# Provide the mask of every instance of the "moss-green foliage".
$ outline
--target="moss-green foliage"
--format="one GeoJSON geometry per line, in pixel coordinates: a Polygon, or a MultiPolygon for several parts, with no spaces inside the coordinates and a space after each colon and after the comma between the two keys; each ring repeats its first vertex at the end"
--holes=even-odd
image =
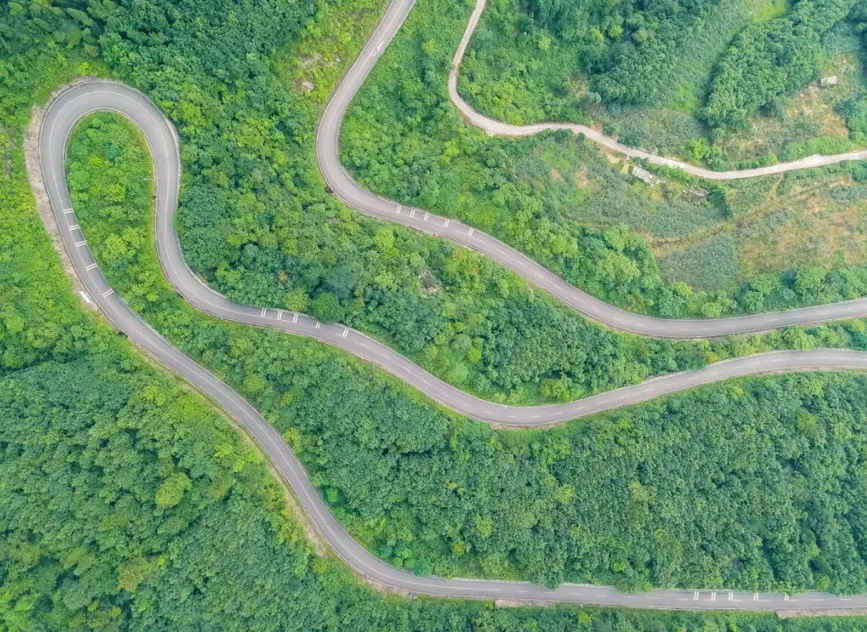
{"type": "Polygon", "coordinates": [[[845,186],[841,186],[833,188],[830,193],[831,197],[840,202],[852,202],[867,199],[867,185],[863,185],[845,186]]]}
{"type": "MultiPolygon", "coordinates": [[[[0,253],[19,290],[18,308],[28,314],[42,312],[41,326],[77,327],[87,344],[62,357],[59,343],[39,350],[40,338],[10,338],[8,325],[0,341],[4,352],[17,345],[33,352],[26,367],[6,371],[0,382],[0,474],[4,492],[0,499],[0,626],[12,630],[129,629],[304,630],[406,631],[417,630],[525,630],[532,625],[549,631],[592,630],[700,629],[723,632],[744,624],[762,632],[804,629],[798,622],[780,622],[771,615],[659,613],[590,608],[496,609],[489,603],[384,598],[359,585],[336,561],[313,559],[292,518],[285,512],[281,493],[255,454],[203,400],[137,359],[117,336],[83,314],[36,219],[23,175],[19,170],[0,177],[4,187],[19,192],[20,207],[4,206],[0,215],[17,237],[0,243],[0,253]],[[173,507],[158,508],[158,495],[168,481],[179,481],[185,489],[173,507]]],[[[829,631],[839,620],[818,622],[829,631]]],[[[862,624],[851,619],[849,630],[862,624]]]]}
{"type": "MultiPolygon", "coordinates": [[[[606,177],[595,177],[597,187],[573,198],[557,198],[557,185],[536,185],[550,178],[538,156],[555,142],[564,144],[561,154],[573,149],[579,157],[572,164],[572,170],[602,173],[601,151],[580,147],[587,140],[574,140],[565,132],[525,140],[493,139],[463,123],[447,96],[445,78],[466,19],[468,7],[436,0],[421,0],[360,91],[349,114],[342,137],[342,159],[364,185],[391,197],[449,216],[457,216],[511,244],[588,292],[631,310],[669,317],[700,316],[721,307],[721,314],[752,312],[759,304],[746,298],[755,289],[747,283],[723,292],[686,292],[665,282],[643,238],[625,228],[583,224],[581,207],[590,211],[585,217],[597,218],[605,211],[600,199],[610,208],[625,207],[659,210],[659,226],[672,217],[671,231],[679,235],[724,211],[712,195],[702,202],[636,200],[640,194],[629,186],[630,177],[609,167],[606,177]],[[691,218],[684,207],[697,209],[691,218]],[[580,161],[587,155],[587,167],[580,161]]],[[[857,267],[829,271],[822,294],[831,301],[867,295],[867,268],[857,267]]],[[[763,309],[786,309],[811,303],[815,296],[798,293],[793,283],[797,270],[783,272],[776,284],[780,291],[762,298],[763,309]]],[[[742,200],[749,188],[773,186],[772,179],[758,183],[728,185],[720,190],[742,200]]],[[[709,188],[709,184],[674,173],[665,177],[709,188]]],[[[611,210],[612,215],[629,218],[630,210],[611,210]]],[[[645,220],[639,230],[654,222],[645,220]]]]}
{"type": "MultiPolygon", "coordinates": [[[[0,518],[4,544],[0,548],[0,624],[6,629],[110,629],[122,623],[133,629],[188,628],[209,622],[225,629],[262,629],[280,626],[319,625],[338,598],[313,571],[311,551],[297,525],[285,514],[283,495],[256,455],[199,396],[190,395],[116,344],[65,362],[48,361],[9,375],[0,383],[0,475],[5,483],[0,518]]],[[[53,276],[62,279],[53,260],[53,276]]]]}
{"type": "MultiPolygon", "coordinates": [[[[318,174],[313,148],[319,92],[303,98],[284,78],[276,58],[284,59],[312,7],[275,2],[228,2],[238,21],[227,25],[206,1],[194,20],[191,11],[173,18],[174,4],[153,0],[128,6],[109,4],[89,11],[99,27],[102,56],[114,73],[145,90],[177,125],[181,140],[184,181],[178,215],[179,233],[187,262],[218,290],[241,302],[310,311],[328,320],[340,320],[380,338],[454,385],[488,396],[528,401],[543,400],[542,381],[566,379],[575,395],[627,383],[677,367],[694,367],[702,362],[701,354],[670,342],[642,341],[598,327],[550,298],[533,291],[525,281],[475,253],[353,213],[327,193],[318,174]],[[532,321],[535,347],[519,332],[532,321]],[[167,39],[161,31],[170,20],[172,37],[167,39]]],[[[608,259],[614,282],[632,269],[618,257],[608,259]]],[[[109,264],[120,254],[109,252],[109,264]]]]}
{"type": "MultiPolygon", "coordinates": [[[[650,374],[702,365],[709,350],[716,356],[728,356],[733,352],[731,344],[717,341],[711,345],[661,342],[615,333],[585,321],[546,300],[533,299],[528,305],[515,300],[505,301],[499,311],[501,322],[495,329],[465,329],[457,335],[452,347],[465,361],[450,365],[439,361],[437,346],[431,344],[416,355],[421,361],[440,369],[442,376],[455,384],[515,401],[571,399],[587,393],[637,381],[650,374]]],[[[150,195],[150,162],[141,138],[131,125],[110,115],[96,115],[75,131],[68,152],[71,197],[95,255],[104,265],[104,272],[135,308],[163,319],[162,308],[171,305],[192,314],[164,283],[152,246],[150,195]]],[[[424,311],[422,299],[410,300],[404,295],[388,299],[396,312],[393,322],[412,335],[411,328],[434,328],[433,317],[424,311]]],[[[333,292],[324,292],[302,307],[322,320],[333,321],[342,317],[342,306],[333,292]]],[[[457,280],[469,269],[461,267],[452,271],[457,280]]],[[[392,252],[397,247],[389,240],[382,246],[392,252]]],[[[387,229],[382,235],[395,235],[387,229]]]]}
{"type": "MultiPolygon", "coordinates": [[[[663,372],[771,348],[792,346],[784,336],[750,337],[671,345],[650,339],[612,334],[603,328],[579,329],[566,318],[553,333],[545,327],[549,316],[544,303],[530,308],[507,305],[513,325],[486,337],[463,336],[461,352],[469,365],[484,366],[482,375],[473,379],[459,365],[443,375],[455,384],[471,383],[482,393],[494,390],[495,395],[513,401],[567,401],[597,391],[642,379],[648,371],[663,372]],[[585,348],[590,331],[595,334],[592,353],[585,348]]],[[[109,115],[96,115],[74,132],[68,152],[71,197],[93,249],[109,279],[137,309],[177,334],[176,317],[166,317],[172,309],[195,315],[166,285],[152,247],[151,210],[149,202],[150,163],[141,139],[129,123],[109,115]]],[[[858,344],[848,326],[813,331],[808,337],[814,346],[858,344]]],[[[334,320],[340,307],[332,294],[322,293],[305,307],[324,320],[334,320]]],[[[220,325],[227,334],[238,328],[220,325]]],[[[187,342],[198,336],[188,331],[187,342]]],[[[406,327],[419,324],[417,320],[406,323],[406,327]]]]}
{"type": "MultiPolygon", "coordinates": [[[[867,97],[867,92],[862,87],[855,96],[844,101],[837,108],[839,113],[844,117],[851,136],[854,141],[860,144],[867,142],[867,97]]],[[[853,25],[855,32],[859,34],[862,49],[865,45],[864,38],[867,31],[867,5],[863,2],[857,2],[854,7],[850,16],[850,20],[853,25]]]]}
{"type": "MultiPolygon", "coordinates": [[[[566,135],[536,140],[514,141],[520,144],[516,157],[504,166],[508,181],[515,182],[518,189],[541,201],[542,209],[554,225],[548,230],[560,232],[567,223],[610,229],[625,223],[632,231],[663,238],[687,236],[725,219],[724,209],[693,194],[689,187],[682,186],[674,181],[652,188],[612,166],[593,143],[579,141],[566,135]]],[[[461,206],[461,212],[472,213],[474,208],[482,208],[487,215],[514,215],[514,208],[498,208],[492,204],[484,204],[482,195],[468,196],[461,206]]],[[[471,217],[477,221],[486,219],[471,217]]]]}

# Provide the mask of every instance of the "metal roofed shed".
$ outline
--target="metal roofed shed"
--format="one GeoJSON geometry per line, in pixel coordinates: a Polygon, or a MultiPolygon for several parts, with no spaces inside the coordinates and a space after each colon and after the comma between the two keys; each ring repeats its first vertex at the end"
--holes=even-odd
{"type": "Polygon", "coordinates": [[[664,182],[662,179],[643,168],[636,165],[631,169],[631,175],[639,179],[652,186],[664,182]]]}

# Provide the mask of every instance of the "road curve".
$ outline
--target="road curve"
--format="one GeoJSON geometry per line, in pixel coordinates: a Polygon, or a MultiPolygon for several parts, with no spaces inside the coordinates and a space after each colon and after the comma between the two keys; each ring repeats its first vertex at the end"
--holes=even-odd
{"type": "Polygon", "coordinates": [[[685,162],[660,156],[625,145],[593,128],[578,124],[549,122],[527,125],[513,125],[487,117],[472,108],[460,95],[457,88],[458,74],[463,57],[486,6],[486,0],[476,0],[476,4],[455,55],[448,79],[448,90],[450,98],[468,122],[494,136],[517,137],[530,136],[546,131],[566,130],[583,135],[606,149],[634,158],[643,159],[652,164],[680,169],[692,175],[709,180],[736,180],[776,174],[835,164],[846,161],[867,159],[867,150],[860,150],[834,155],[815,155],[792,161],[756,168],[740,170],[716,171],[695,166],[685,162]]]}
{"type": "MultiPolygon", "coordinates": [[[[453,219],[448,219],[423,210],[402,205],[363,189],[346,171],[340,162],[339,139],[341,122],[354,96],[413,6],[414,0],[393,0],[383,19],[327,105],[318,129],[316,147],[318,163],[327,185],[345,204],[366,215],[396,223],[443,238],[476,251],[504,266],[559,300],[590,318],[617,329],[637,334],[662,338],[705,338],[769,330],[786,326],[812,324],[826,321],[867,316],[867,298],[756,315],[714,319],[667,319],[638,314],[616,307],[576,288],[529,257],[489,235],[453,219]]],[[[480,0],[473,17],[477,20],[485,1],[480,0]]],[[[466,44],[465,40],[455,57],[458,63],[466,44]]],[[[449,80],[450,92],[456,79],[454,71],[449,80]]],[[[471,108],[461,101],[455,90],[455,97],[472,113],[471,108]]],[[[585,133],[607,138],[588,129],[585,133]]],[[[638,150],[622,147],[634,155],[638,150]]],[[[467,42],[472,28],[463,36],[467,42]]],[[[821,158],[833,161],[840,156],[821,158]]],[[[491,121],[474,112],[475,117],[491,121]]]]}
{"type": "MultiPolygon", "coordinates": [[[[795,595],[712,590],[658,590],[637,594],[624,594],[611,587],[565,584],[553,589],[524,582],[419,577],[389,565],[369,553],[346,532],[319,495],[302,466],[278,432],[243,397],[184,354],[144,322],[109,286],[90,250],[73,211],[65,179],[65,149],[72,128],[83,116],[95,111],[114,111],[127,117],[142,130],[152,154],[156,184],[155,219],[157,250],[165,272],[174,287],[192,304],[210,314],[247,325],[275,327],[333,344],[368,359],[362,343],[378,344],[358,333],[338,325],[321,325],[308,317],[280,310],[235,304],[204,286],[185,264],[172,223],[177,203],[180,169],[178,145],[173,128],[153,103],[142,94],[124,85],[105,81],[91,81],[75,85],[60,94],[48,107],[39,136],[42,175],[56,224],[74,268],[88,294],[111,322],[143,349],[217,402],[248,431],[291,487],[325,541],[353,570],[381,584],[410,593],[449,597],[516,600],[654,608],[717,610],[849,609],[867,607],[867,595],[845,597],[813,592],[795,595]]],[[[867,368],[867,353],[824,350],[812,352],[780,352],[744,359],[759,363],[744,371],[798,368],[867,368]]],[[[720,363],[700,372],[685,375],[691,379],[678,386],[653,390],[669,382],[673,376],[650,381],[643,386],[652,390],[643,392],[621,389],[615,399],[591,406],[580,415],[729,376],[738,362],[720,363]]],[[[431,396],[437,395],[423,381],[434,378],[410,363],[411,375],[401,375],[397,364],[389,370],[431,396]]],[[[390,361],[408,362],[397,354],[380,345],[390,361]]],[[[561,408],[555,406],[528,410],[543,413],[561,408]]],[[[534,425],[524,418],[503,423],[534,425]]],[[[476,405],[498,406],[469,397],[476,405]]],[[[522,416],[527,411],[502,407],[522,416]]],[[[384,360],[371,359],[381,366],[384,360]]]]}

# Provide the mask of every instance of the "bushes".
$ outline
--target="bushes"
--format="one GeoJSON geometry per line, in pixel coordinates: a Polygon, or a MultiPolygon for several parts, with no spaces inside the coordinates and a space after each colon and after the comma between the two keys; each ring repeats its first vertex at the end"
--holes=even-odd
{"type": "Polygon", "coordinates": [[[324,323],[329,323],[341,320],[344,316],[344,312],[337,297],[332,292],[321,292],[309,305],[311,315],[324,323]]]}
{"type": "Polygon", "coordinates": [[[838,186],[831,189],[830,194],[835,201],[844,203],[857,201],[867,199],[867,185],[844,186],[838,186]]]}
{"type": "Polygon", "coordinates": [[[737,36],[716,67],[711,83],[706,105],[701,111],[701,117],[713,126],[735,126],[743,123],[760,108],[772,106],[779,97],[792,93],[807,83],[818,72],[821,55],[820,37],[848,14],[854,4],[854,0],[799,0],[789,14],[767,22],[750,25],[737,36]]]}

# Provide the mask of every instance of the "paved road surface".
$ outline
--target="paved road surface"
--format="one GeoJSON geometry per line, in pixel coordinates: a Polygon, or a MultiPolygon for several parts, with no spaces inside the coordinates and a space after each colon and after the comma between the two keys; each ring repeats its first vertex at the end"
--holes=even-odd
{"type": "MultiPolygon", "coordinates": [[[[317,155],[320,168],[329,187],[343,202],[364,214],[397,223],[444,238],[478,252],[499,263],[583,314],[608,326],[638,334],[664,338],[703,338],[767,330],[792,325],[817,323],[830,320],[867,316],[867,298],[831,304],[749,316],[715,319],[665,319],[632,313],[609,304],[574,287],[535,261],[491,236],[453,219],[447,219],[420,209],[404,206],[365,190],[354,181],[341,164],[338,145],[341,121],[353,97],[413,6],[413,0],[394,0],[382,21],[328,104],[321,120],[317,138],[317,155]]],[[[840,157],[820,157],[831,162],[840,157]]],[[[483,3],[476,10],[476,18],[483,3]]]]}
{"type": "MultiPolygon", "coordinates": [[[[66,142],[74,123],[91,111],[105,110],[118,112],[128,117],[143,131],[153,156],[156,184],[156,242],[159,258],[170,283],[194,306],[214,316],[250,325],[272,327],[327,342],[378,364],[443,404],[475,417],[517,426],[543,425],[737,375],[778,370],[867,368],[867,353],[842,350],[819,350],[811,352],[776,352],[714,365],[698,372],[673,375],[570,404],[532,408],[512,408],[486,402],[463,393],[433,377],[393,351],[355,331],[339,325],[323,325],[307,316],[277,309],[236,304],[206,287],[186,266],[173,225],[180,171],[178,147],[173,128],[149,99],[129,87],[107,81],[92,81],[73,86],[52,102],[44,121],[39,141],[43,176],[56,222],[75,269],[89,295],[115,326],[149,353],[221,404],[255,439],[296,492],[304,508],[332,549],[358,572],[382,584],[413,593],[470,598],[532,600],[640,607],[716,609],[867,608],[867,595],[847,597],[810,593],[792,596],[721,591],[653,591],[630,596],[607,587],[563,585],[554,590],[527,583],[418,577],[382,562],[359,546],[334,518],[286,443],[250,404],[220,380],[179,351],[135,314],[107,283],[91,253],[72,209],[65,180],[64,159],[66,142]]],[[[377,33],[395,27],[394,9],[405,6],[397,0],[377,33]]],[[[372,46],[386,45],[374,37],[372,46]]]]}
{"type": "Polygon", "coordinates": [[[449,94],[453,103],[470,123],[495,136],[517,137],[534,135],[544,131],[565,130],[584,135],[606,149],[632,157],[646,160],[651,164],[678,168],[698,177],[711,180],[729,180],[744,179],[834,164],[849,160],[867,160],[867,150],[860,150],[834,155],[814,155],[801,159],[753,169],[722,171],[714,171],[677,160],[660,156],[621,144],[615,138],[605,135],[593,128],[578,124],[549,122],[527,125],[513,125],[487,117],[473,109],[459,94],[457,88],[457,77],[464,54],[486,5],[486,0],[477,0],[475,7],[454,58],[448,81],[449,94]]]}

